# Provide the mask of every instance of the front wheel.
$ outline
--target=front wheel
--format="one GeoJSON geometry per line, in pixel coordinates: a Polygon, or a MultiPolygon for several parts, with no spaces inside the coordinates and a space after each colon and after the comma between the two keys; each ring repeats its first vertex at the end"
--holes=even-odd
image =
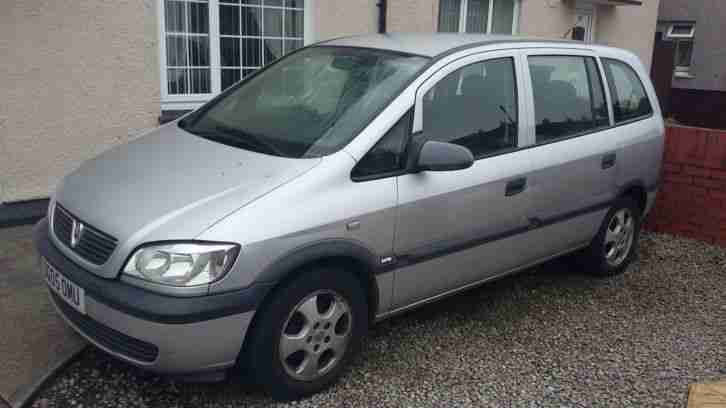
{"type": "Polygon", "coordinates": [[[629,264],[635,257],[640,229],[640,209],[633,199],[629,197],[622,197],[617,200],[607,214],[596,236],[583,254],[587,272],[596,276],[613,276],[623,273],[629,264]]]}
{"type": "Polygon", "coordinates": [[[354,275],[345,270],[327,266],[315,268],[302,274],[275,291],[266,307],[262,310],[247,348],[249,369],[255,380],[274,398],[282,400],[296,399],[322,390],[339,378],[353,355],[358,351],[360,343],[368,329],[368,318],[366,298],[358,280],[354,275]]]}

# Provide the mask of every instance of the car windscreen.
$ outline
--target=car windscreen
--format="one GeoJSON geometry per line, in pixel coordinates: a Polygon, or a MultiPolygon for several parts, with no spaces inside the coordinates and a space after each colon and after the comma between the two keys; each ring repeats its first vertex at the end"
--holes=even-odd
{"type": "Polygon", "coordinates": [[[214,141],[262,153],[294,158],[319,157],[335,152],[352,140],[410,81],[429,59],[421,56],[364,48],[316,46],[303,49],[288,56],[247,80],[234,89],[179,122],[179,126],[189,132],[214,141]]]}

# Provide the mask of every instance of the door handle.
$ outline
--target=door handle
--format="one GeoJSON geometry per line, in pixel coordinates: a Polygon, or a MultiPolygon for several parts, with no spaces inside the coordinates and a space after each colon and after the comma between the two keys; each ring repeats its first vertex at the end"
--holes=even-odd
{"type": "Polygon", "coordinates": [[[601,164],[602,169],[606,169],[610,168],[614,166],[616,162],[616,153],[608,153],[603,156],[601,164]]]}
{"type": "Polygon", "coordinates": [[[526,178],[518,178],[507,182],[505,189],[505,196],[513,196],[522,192],[526,189],[527,183],[526,178]]]}

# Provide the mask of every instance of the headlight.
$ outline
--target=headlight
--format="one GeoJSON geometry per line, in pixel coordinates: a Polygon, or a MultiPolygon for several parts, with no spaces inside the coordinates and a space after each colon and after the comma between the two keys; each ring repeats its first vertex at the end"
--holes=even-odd
{"type": "Polygon", "coordinates": [[[191,286],[207,284],[216,281],[226,274],[234,262],[239,251],[239,246],[234,244],[200,243],[179,243],[175,244],[151,245],[137,249],[128,261],[123,270],[124,274],[156,283],[174,286],[191,286]]]}

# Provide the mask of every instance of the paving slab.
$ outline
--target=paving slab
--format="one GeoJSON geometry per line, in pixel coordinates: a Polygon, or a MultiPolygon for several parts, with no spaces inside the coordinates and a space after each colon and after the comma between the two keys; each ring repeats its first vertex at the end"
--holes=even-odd
{"type": "Polygon", "coordinates": [[[720,382],[693,384],[689,386],[688,408],[709,408],[726,407],[726,381],[722,381],[720,382]]]}
{"type": "Polygon", "coordinates": [[[32,242],[32,226],[17,227],[0,229],[0,408],[3,408],[3,399],[12,406],[18,406],[47,375],[49,371],[61,366],[61,362],[69,358],[85,346],[86,342],[69,327],[57,315],[51,303],[41,274],[38,269],[38,257],[32,242]]]}

